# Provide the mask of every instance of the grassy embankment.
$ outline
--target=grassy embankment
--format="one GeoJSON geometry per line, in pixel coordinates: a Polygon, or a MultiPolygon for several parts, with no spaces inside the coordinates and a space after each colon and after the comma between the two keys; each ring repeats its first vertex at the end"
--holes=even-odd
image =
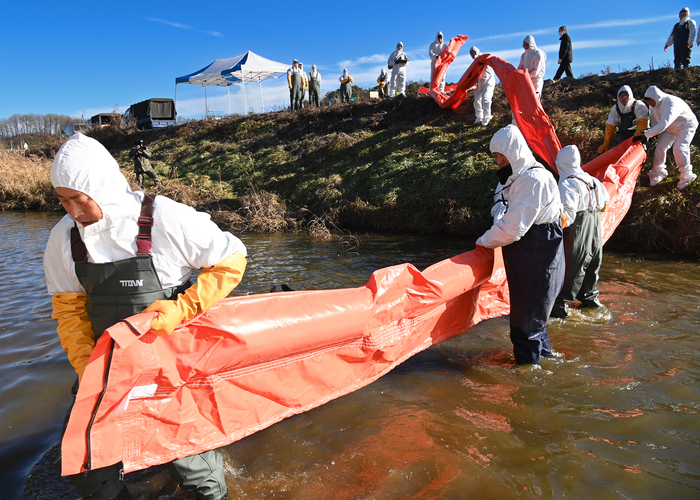
{"type": "MultiPolygon", "coordinates": [[[[209,212],[223,226],[237,230],[293,230],[312,225],[371,231],[402,231],[477,237],[484,229],[496,181],[488,147],[491,136],[512,118],[499,86],[494,97],[494,121],[486,128],[471,125],[474,118],[470,99],[457,110],[442,110],[428,97],[411,97],[384,102],[361,102],[336,107],[235,117],[220,121],[196,121],[172,129],[140,132],[108,128],[91,132],[115,155],[127,178],[134,179],[127,153],[135,138],[143,138],[154,154],[152,164],[166,184],[162,193],[209,212]]],[[[620,86],[627,83],[639,97],[650,84],[684,97],[700,116],[700,67],[684,72],[664,70],[593,77],[545,85],[543,104],[563,144],[577,144],[585,162],[596,156],[612,100],[620,86]]],[[[669,179],[652,190],[645,175],[652,163],[648,160],[631,209],[608,247],[624,250],[669,252],[681,255],[700,256],[700,182],[681,193],[674,188],[679,174],[671,158],[669,179]]],[[[0,204],[13,200],[4,186],[5,166],[1,164],[0,204]]],[[[700,137],[695,138],[692,149],[694,163],[698,166],[700,137]]],[[[26,203],[15,208],[37,208],[26,203]]]]}

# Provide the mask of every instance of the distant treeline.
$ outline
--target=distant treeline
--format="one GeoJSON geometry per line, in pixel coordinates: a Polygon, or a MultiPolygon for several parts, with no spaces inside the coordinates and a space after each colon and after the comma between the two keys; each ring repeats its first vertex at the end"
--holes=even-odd
{"type": "Polygon", "coordinates": [[[84,119],[73,117],[67,115],[49,114],[44,115],[32,114],[16,114],[6,118],[0,119],[0,136],[5,137],[12,137],[29,134],[58,134],[68,125],[72,124],[85,123],[84,119]]]}

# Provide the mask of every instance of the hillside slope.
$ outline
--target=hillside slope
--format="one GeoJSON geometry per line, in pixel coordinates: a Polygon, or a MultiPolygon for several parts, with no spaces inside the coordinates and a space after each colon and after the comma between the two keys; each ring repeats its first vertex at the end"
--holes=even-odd
{"type": "MultiPolygon", "coordinates": [[[[243,195],[274,193],[263,200],[272,204],[278,199],[286,209],[285,218],[289,229],[318,219],[350,230],[415,232],[476,237],[483,233],[497,180],[488,146],[492,135],[511,121],[510,109],[499,85],[493,103],[494,118],[488,127],[475,126],[471,98],[456,110],[442,110],[428,96],[412,96],[385,101],[368,101],[328,107],[233,117],[217,121],[194,121],[175,128],[140,132],[107,128],[90,132],[115,154],[126,175],[133,177],[127,153],[135,138],[142,138],[154,153],[153,165],[166,183],[163,193],[214,213],[218,222],[239,225],[242,211],[251,210],[240,202],[243,195]]],[[[700,67],[682,71],[666,69],[644,72],[632,72],[545,83],[543,105],[558,133],[562,145],[577,144],[586,163],[597,155],[597,148],[602,142],[606,118],[618,89],[627,83],[639,98],[651,84],[686,99],[700,116],[700,67]]],[[[670,158],[669,179],[651,190],[646,175],[652,164],[648,158],[628,216],[607,246],[621,250],[654,251],[700,256],[700,181],[681,193],[674,188],[680,174],[670,158]]],[[[693,140],[692,153],[697,172],[699,168],[700,134],[693,140]]]]}

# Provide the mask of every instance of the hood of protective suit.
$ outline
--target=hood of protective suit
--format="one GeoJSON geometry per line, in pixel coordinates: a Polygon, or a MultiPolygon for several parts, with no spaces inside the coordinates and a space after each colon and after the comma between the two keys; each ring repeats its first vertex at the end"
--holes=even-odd
{"type": "Polygon", "coordinates": [[[346,69],[344,69],[342,74],[343,78],[346,78],[348,75],[348,70],[346,69]]]}
{"type": "Polygon", "coordinates": [[[535,158],[530,150],[524,137],[518,127],[511,124],[498,131],[493,137],[490,143],[490,150],[493,154],[497,152],[504,155],[508,159],[513,171],[513,175],[516,177],[529,168],[536,164],[535,158]]]}
{"type": "Polygon", "coordinates": [[[576,145],[570,145],[561,149],[557,155],[556,162],[555,162],[560,176],[559,183],[560,184],[572,175],[580,175],[585,174],[581,168],[581,155],[576,145]]]}
{"type": "Polygon", "coordinates": [[[403,50],[403,46],[402,42],[399,42],[396,47],[397,51],[401,51],[403,50]]]}
{"type": "Polygon", "coordinates": [[[628,113],[632,109],[634,101],[634,96],[632,90],[628,85],[624,85],[619,89],[617,94],[618,104],[619,108],[622,113],[628,113]],[[628,92],[629,98],[627,105],[622,105],[619,100],[619,97],[622,92],[628,92]]]}
{"type": "Polygon", "coordinates": [[[529,49],[526,50],[532,50],[537,48],[536,45],[535,40],[533,36],[529,35],[524,39],[523,44],[527,43],[529,45],[529,49]]]}
{"type": "Polygon", "coordinates": [[[481,56],[481,51],[476,46],[473,46],[469,49],[470,55],[472,51],[476,53],[476,55],[471,57],[475,58],[479,56],[480,54],[481,56]]]}
{"type": "Polygon", "coordinates": [[[659,89],[655,86],[650,86],[645,93],[645,97],[653,99],[658,106],[659,101],[668,95],[659,89]]]}
{"type": "Polygon", "coordinates": [[[50,175],[51,181],[54,187],[63,187],[75,190],[88,195],[98,204],[104,216],[100,221],[85,228],[86,231],[95,232],[112,226],[115,220],[122,215],[133,195],[127,181],[119,169],[119,165],[107,150],[97,141],[80,133],[76,133],[70,137],[58,151],[52,164],[50,175]]]}
{"type": "Polygon", "coordinates": [[[441,37],[443,37],[443,43],[444,41],[444,37],[442,32],[438,32],[436,36],[435,41],[437,43],[441,43],[439,39],[441,37]]]}
{"type": "Polygon", "coordinates": [[[627,92],[629,96],[629,100],[632,101],[634,100],[634,96],[631,87],[627,85],[624,85],[618,90],[617,95],[619,101],[619,97],[622,92],[627,92]]]}

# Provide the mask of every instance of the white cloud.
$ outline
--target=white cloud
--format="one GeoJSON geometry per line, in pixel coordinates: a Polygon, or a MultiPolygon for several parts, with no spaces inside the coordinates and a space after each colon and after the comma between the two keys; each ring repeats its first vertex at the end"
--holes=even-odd
{"type": "Polygon", "coordinates": [[[191,29],[191,27],[190,26],[179,23],[163,20],[162,19],[146,17],[145,19],[151,21],[156,22],[174,27],[182,29],[191,29]]]}
{"type": "Polygon", "coordinates": [[[638,19],[627,19],[603,21],[596,23],[581,25],[570,26],[568,29],[586,29],[603,28],[616,27],[631,26],[645,24],[677,18],[677,14],[673,15],[660,16],[652,18],[638,19]]]}
{"type": "Polygon", "coordinates": [[[376,54],[368,56],[364,56],[354,60],[344,60],[337,63],[337,67],[341,68],[351,68],[362,65],[367,64],[371,64],[384,63],[388,58],[388,54],[376,54]]]}
{"type": "MultiPolygon", "coordinates": [[[[666,22],[667,20],[677,18],[677,15],[667,15],[652,18],[634,19],[628,19],[608,20],[595,23],[579,25],[574,25],[568,26],[568,30],[578,30],[604,28],[610,28],[641,25],[662,21],[666,22]]],[[[558,30],[559,26],[554,26],[549,28],[525,32],[518,32],[495,35],[479,38],[474,38],[473,41],[482,41],[502,39],[517,37],[525,37],[529,35],[556,34],[558,30]]]]}

